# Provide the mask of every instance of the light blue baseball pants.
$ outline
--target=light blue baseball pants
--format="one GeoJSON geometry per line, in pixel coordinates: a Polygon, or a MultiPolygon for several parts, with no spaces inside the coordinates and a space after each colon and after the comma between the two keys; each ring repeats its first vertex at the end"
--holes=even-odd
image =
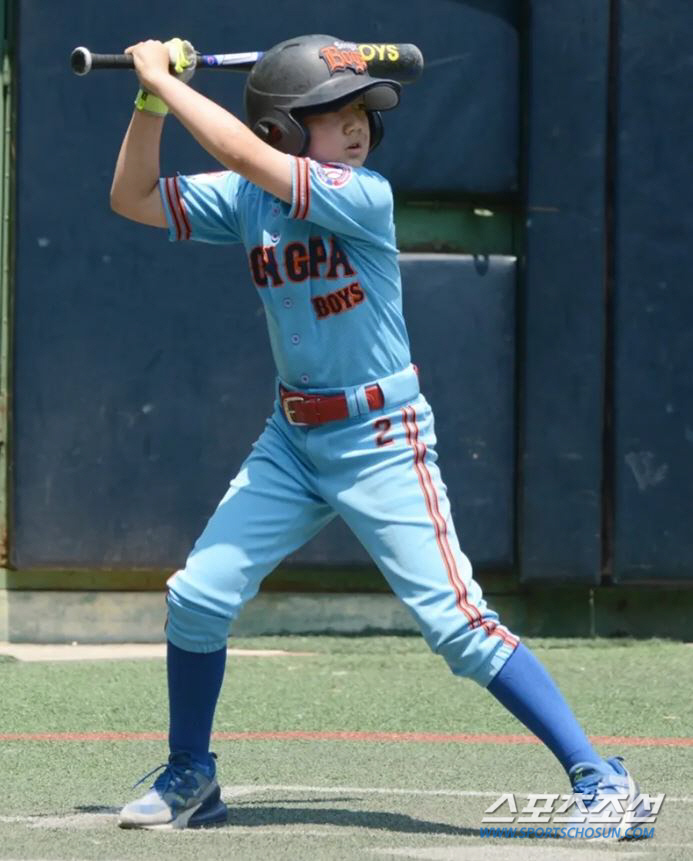
{"type": "Polygon", "coordinates": [[[310,428],[288,424],[278,400],[264,430],[189,555],[184,569],[169,578],[167,637],[176,647],[195,652],[210,652],[225,648],[231,625],[247,601],[256,595],[264,577],[338,514],[345,520],[416,620],[430,648],[444,658],[454,674],[471,678],[486,687],[512,653],[519,640],[498,622],[498,615],[488,608],[456,536],[446,491],[436,461],[434,419],[430,406],[419,391],[417,373],[411,368],[379,381],[385,397],[384,408],[369,413],[362,387],[347,390],[351,418],[310,428]]]}

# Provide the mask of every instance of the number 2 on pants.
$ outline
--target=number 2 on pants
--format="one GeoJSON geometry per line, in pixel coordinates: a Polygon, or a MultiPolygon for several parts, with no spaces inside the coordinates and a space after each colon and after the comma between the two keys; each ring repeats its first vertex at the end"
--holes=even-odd
{"type": "Polygon", "coordinates": [[[377,432],[376,441],[376,446],[383,446],[394,443],[394,438],[385,436],[390,431],[392,424],[391,420],[388,418],[382,418],[374,421],[374,428],[377,432]]]}

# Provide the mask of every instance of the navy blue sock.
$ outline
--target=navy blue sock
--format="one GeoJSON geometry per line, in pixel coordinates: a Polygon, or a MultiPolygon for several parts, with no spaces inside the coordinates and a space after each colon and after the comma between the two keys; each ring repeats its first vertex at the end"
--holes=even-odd
{"type": "Polygon", "coordinates": [[[548,673],[528,648],[520,644],[488,686],[490,693],[546,745],[552,751],[566,771],[580,761],[603,765],[603,761],[593,748],[583,730],[578,723],[570,707],[548,673]]]}
{"type": "Polygon", "coordinates": [[[226,658],[226,648],[210,653],[195,653],[178,648],[169,641],[167,645],[167,664],[170,720],[169,729],[169,746],[171,753],[186,752],[201,765],[210,763],[209,749],[213,718],[224,675],[226,658]]]}

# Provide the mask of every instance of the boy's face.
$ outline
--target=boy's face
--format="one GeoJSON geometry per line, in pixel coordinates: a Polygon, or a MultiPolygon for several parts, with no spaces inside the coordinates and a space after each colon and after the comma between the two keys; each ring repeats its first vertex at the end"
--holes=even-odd
{"type": "Polygon", "coordinates": [[[356,167],[363,166],[368,154],[370,143],[370,127],[363,99],[359,97],[338,110],[304,117],[304,122],[310,133],[310,143],[308,155],[315,160],[325,162],[340,162],[356,167]]]}

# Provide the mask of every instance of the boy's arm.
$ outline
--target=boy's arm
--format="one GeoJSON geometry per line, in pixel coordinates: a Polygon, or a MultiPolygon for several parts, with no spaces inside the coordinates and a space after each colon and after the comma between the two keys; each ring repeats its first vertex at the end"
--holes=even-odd
{"type": "Polygon", "coordinates": [[[158,184],[159,178],[159,150],[164,118],[135,110],[121,146],[116,165],[110,196],[111,208],[120,215],[135,221],[157,227],[167,228],[167,223],[158,184]]]}
{"type": "MultiPolygon", "coordinates": [[[[136,71],[143,87],[149,92],[159,97],[168,105],[169,109],[201,145],[223,165],[289,204],[292,199],[291,170],[289,157],[264,143],[242,122],[219,105],[203,96],[169,73],[169,51],[162,43],[150,40],[127,49],[134,57],[136,71]]],[[[156,171],[158,175],[158,145],[156,171]]]]}

